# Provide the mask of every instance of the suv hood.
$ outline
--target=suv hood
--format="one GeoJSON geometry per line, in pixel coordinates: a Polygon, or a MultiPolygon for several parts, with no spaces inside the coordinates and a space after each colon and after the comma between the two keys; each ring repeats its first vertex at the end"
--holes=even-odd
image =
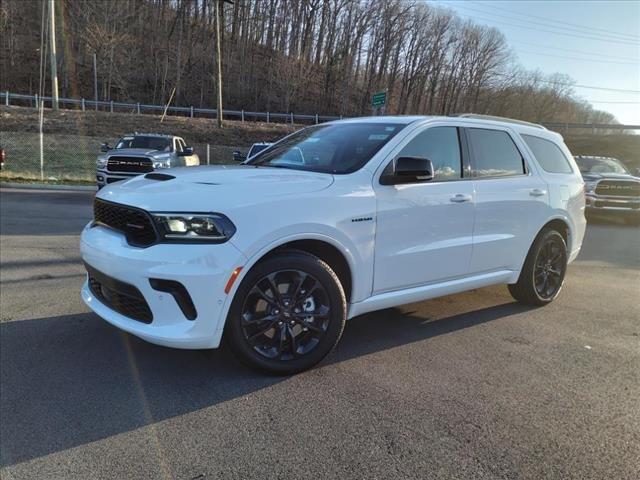
{"type": "Polygon", "coordinates": [[[150,211],[167,211],[204,212],[213,211],[223,213],[235,207],[262,202],[271,197],[287,195],[302,195],[327,188],[333,183],[333,175],[280,168],[233,165],[208,166],[173,168],[167,171],[157,170],[153,173],[174,177],[167,180],[146,179],[144,174],[130,180],[108,185],[100,190],[97,197],[110,201],[138,207],[150,211]]]}
{"type": "Polygon", "coordinates": [[[640,177],[636,177],[630,174],[606,173],[590,173],[583,172],[585,173],[581,173],[584,180],[592,181],[597,180],[607,179],[616,180],[640,180],[640,177]]]}
{"type": "Polygon", "coordinates": [[[151,156],[171,153],[157,150],[150,149],[136,148],[124,148],[120,149],[111,150],[105,154],[107,157],[114,156],[151,156]]]}

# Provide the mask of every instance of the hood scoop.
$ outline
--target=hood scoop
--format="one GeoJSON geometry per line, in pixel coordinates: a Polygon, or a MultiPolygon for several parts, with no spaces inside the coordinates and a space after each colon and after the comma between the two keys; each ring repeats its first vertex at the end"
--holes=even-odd
{"type": "Polygon", "coordinates": [[[175,176],[169,175],[170,174],[158,173],[149,173],[144,176],[144,178],[152,180],[163,181],[172,180],[170,179],[175,179],[175,176]]]}

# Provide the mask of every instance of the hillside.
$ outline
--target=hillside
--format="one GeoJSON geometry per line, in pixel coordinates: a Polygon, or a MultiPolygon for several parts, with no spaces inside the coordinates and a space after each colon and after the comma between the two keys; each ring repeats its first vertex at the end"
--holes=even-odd
{"type": "MultiPolygon", "coordinates": [[[[106,141],[116,139],[124,134],[137,131],[142,132],[168,133],[184,137],[187,143],[221,145],[237,147],[249,147],[253,142],[274,141],[289,133],[300,126],[277,123],[226,121],[222,129],[217,128],[214,118],[193,118],[173,116],[166,116],[161,124],[159,115],[143,115],[86,111],[60,110],[56,112],[46,109],[44,113],[44,121],[43,130],[45,134],[77,135],[102,138],[106,141]]],[[[0,106],[0,130],[7,132],[38,133],[38,111],[32,108],[0,106]]]]}

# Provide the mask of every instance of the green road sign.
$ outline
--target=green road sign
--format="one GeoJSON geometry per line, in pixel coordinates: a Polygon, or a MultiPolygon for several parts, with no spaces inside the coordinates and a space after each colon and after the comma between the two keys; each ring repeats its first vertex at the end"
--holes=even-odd
{"type": "Polygon", "coordinates": [[[372,99],[372,106],[375,107],[380,107],[385,105],[386,103],[387,92],[381,92],[373,94],[372,99]]]}

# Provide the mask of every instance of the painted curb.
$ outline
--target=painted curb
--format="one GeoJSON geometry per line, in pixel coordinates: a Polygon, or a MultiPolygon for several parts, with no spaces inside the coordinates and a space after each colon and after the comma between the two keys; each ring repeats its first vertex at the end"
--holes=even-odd
{"type": "Polygon", "coordinates": [[[74,191],[97,191],[97,187],[88,185],[68,185],[46,184],[37,184],[5,182],[0,182],[0,188],[14,188],[18,189],[41,190],[51,190],[74,191]]]}

